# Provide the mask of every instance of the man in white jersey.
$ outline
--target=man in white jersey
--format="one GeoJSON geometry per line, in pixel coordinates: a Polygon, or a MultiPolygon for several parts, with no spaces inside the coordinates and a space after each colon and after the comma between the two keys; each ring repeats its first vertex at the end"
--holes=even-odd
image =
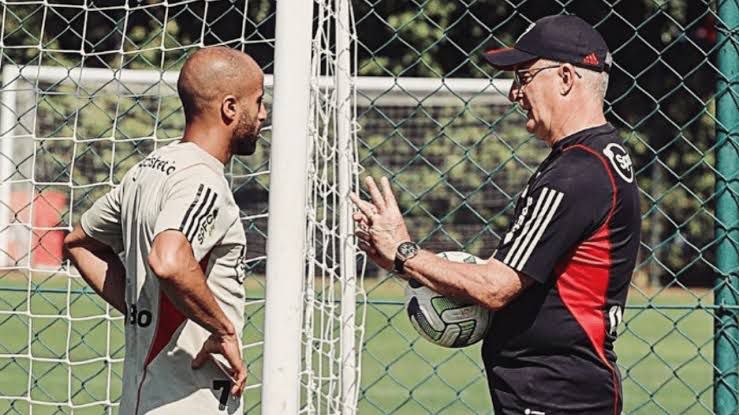
{"type": "Polygon", "coordinates": [[[127,172],[119,186],[95,202],[65,239],[66,251],[82,276],[99,295],[126,316],[125,333],[126,345],[120,414],[210,414],[243,412],[240,397],[246,381],[246,371],[242,363],[240,337],[244,323],[244,289],[246,239],[235,202],[223,170],[233,154],[248,155],[254,153],[259,130],[267,115],[263,102],[263,72],[247,54],[223,47],[201,49],[190,57],[183,67],[178,82],[178,90],[187,121],[182,141],[158,149],[127,172]]]}

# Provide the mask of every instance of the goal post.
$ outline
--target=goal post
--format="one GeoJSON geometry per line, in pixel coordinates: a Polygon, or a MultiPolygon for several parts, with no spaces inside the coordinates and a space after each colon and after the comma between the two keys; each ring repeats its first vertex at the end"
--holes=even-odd
{"type": "Polygon", "coordinates": [[[277,2],[274,86],[272,117],[271,168],[267,249],[265,320],[264,376],[262,391],[262,412],[267,415],[296,414],[300,407],[301,335],[303,310],[302,292],[305,275],[306,209],[307,167],[309,136],[309,106],[311,87],[311,32],[313,3],[304,1],[277,2]]]}
{"type": "Polygon", "coordinates": [[[349,196],[357,176],[354,128],[356,117],[352,67],[358,67],[352,59],[358,55],[351,45],[356,43],[356,35],[353,31],[351,21],[349,0],[338,0],[336,13],[337,17],[335,26],[337,63],[336,67],[337,137],[339,165],[339,203],[341,275],[341,342],[340,349],[341,385],[341,415],[354,415],[356,411],[360,379],[357,360],[359,354],[356,349],[356,315],[357,303],[356,299],[357,283],[356,246],[353,235],[352,207],[349,196]]]}
{"type": "MultiPolygon", "coordinates": [[[[97,89],[103,84],[116,89],[115,83],[123,84],[129,95],[145,95],[148,91],[158,88],[159,83],[167,85],[170,90],[176,85],[178,72],[173,70],[165,71],[134,69],[115,70],[100,68],[68,68],[53,66],[21,65],[5,64],[2,71],[2,91],[0,95],[0,188],[0,200],[7,201],[11,199],[11,189],[22,185],[34,186],[29,167],[24,167],[23,178],[15,174],[19,168],[13,161],[29,156],[34,151],[24,148],[44,140],[34,131],[39,104],[27,101],[38,100],[42,90],[51,85],[63,85],[71,80],[82,85],[95,85],[97,89]]],[[[510,87],[510,79],[446,78],[426,78],[359,76],[353,78],[352,100],[358,107],[400,107],[409,108],[415,105],[448,107],[463,106],[472,102],[476,105],[507,105],[505,93],[510,87]]],[[[16,233],[15,237],[5,233],[0,239],[0,267],[11,268],[20,264],[9,255],[9,245],[15,241],[27,246],[28,242],[16,233]]],[[[0,207],[0,232],[13,230],[23,224],[13,222],[12,216],[16,213],[6,204],[0,207]]],[[[336,79],[331,76],[321,76],[312,81],[315,88],[333,90],[336,79]]],[[[264,81],[266,90],[272,91],[274,81],[272,74],[267,74],[264,81]]],[[[53,137],[54,140],[75,141],[70,137],[53,137]]],[[[151,136],[137,138],[157,142],[157,137],[151,136]]],[[[107,95],[112,92],[101,89],[99,94],[107,95]]],[[[112,137],[101,137],[96,140],[112,140],[112,137]]],[[[32,228],[29,222],[27,227],[32,228]]]]}
{"type": "MultiPolygon", "coordinates": [[[[307,219],[312,230],[305,237],[307,249],[314,256],[307,258],[302,250],[297,277],[289,281],[303,284],[298,299],[298,318],[303,317],[295,344],[291,346],[299,365],[297,405],[302,413],[351,413],[356,410],[356,399],[360,392],[360,365],[362,314],[362,258],[357,256],[351,241],[350,205],[344,199],[348,192],[357,190],[358,161],[356,139],[372,133],[370,126],[358,133],[357,108],[379,107],[412,109],[416,106],[462,107],[466,105],[505,105],[508,80],[408,78],[346,76],[344,68],[352,66],[355,55],[350,55],[349,64],[338,62],[330,72],[322,72],[312,63],[310,69],[310,113],[305,124],[311,140],[306,151],[309,181],[302,201],[308,200],[307,219]],[[332,180],[348,175],[350,179],[332,184],[332,180]],[[332,255],[340,256],[343,261],[333,261],[332,255]]],[[[126,152],[136,150],[130,142],[140,142],[141,156],[170,140],[150,133],[120,139],[108,133],[88,139],[82,125],[101,113],[89,113],[81,106],[63,111],[75,114],[78,130],[70,136],[67,131],[50,134],[56,124],[42,125],[56,107],[44,103],[44,93],[65,99],[75,92],[61,88],[68,83],[75,83],[85,90],[93,92],[91,100],[100,104],[119,124],[138,113],[128,113],[123,102],[131,97],[144,101],[154,91],[167,91],[155,100],[151,108],[163,107],[166,100],[174,100],[177,71],[141,70],[113,70],[102,68],[74,68],[28,65],[3,67],[2,109],[0,115],[2,158],[17,163],[32,155],[37,173],[48,155],[39,150],[49,143],[60,146],[57,150],[69,160],[82,160],[85,146],[116,144],[119,156],[105,155],[110,166],[94,167],[123,173],[126,168],[117,159],[127,157],[126,152]],[[127,91],[127,97],[116,95],[119,87],[127,91]]],[[[68,391],[62,396],[40,394],[29,386],[31,392],[0,396],[0,404],[21,400],[32,408],[58,406],[74,409],[116,405],[117,378],[120,373],[113,370],[99,381],[89,381],[107,390],[104,397],[80,401],[76,387],[65,378],[74,379],[79,368],[94,360],[120,366],[122,355],[113,353],[119,318],[102,309],[82,319],[100,318],[108,328],[106,354],[77,361],[76,352],[55,361],[67,371],[62,382],[68,391]]],[[[73,181],[71,177],[92,166],[81,162],[64,168],[71,171],[70,176],[51,186],[64,189],[75,199],[69,201],[69,221],[77,220],[85,206],[77,204],[89,189],[105,190],[117,182],[107,174],[88,183],[73,181]]],[[[46,293],[46,286],[32,281],[33,275],[49,268],[32,263],[30,258],[20,261],[6,256],[1,259],[2,269],[27,275],[23,286],[7,287],[7,279],[2,282],[0,289],[14,289],[26,299],[46,293]]],[[[10,227],[21,229],[26,238],[21,242],[28,255],[32,249],[30,235],[44,232],[47,228],[6,208],[0,215],[0,232],[10,227]]],[[[72,270],[54,268],[57,278],[66,278],[65,288],[50,288],[70,308],[77,297],[83,298],[82,284],[72,270]]],[[[0,188],[4,192],[21,185],[30,193],[43,193],[49,181],[42,176],[28,175],[24,170],[24,177],[3,178],[0,188]]],[[[265,363],[265,376],[252,368],[248,393],[257,390],[264,396],[264,411],[272,397],[283,400],[286,390],[281,387],[271,394],[266,391],[272,372],[265,363]]],[[[28,305],[17,310],[12,296],[6,296],[0,310],[4,318],[51,319],[47,311],[41,314],[28,305]]],[[[259,353],[269,354],[274,342],[270,337],[253,336],[243,347],[250,362],[259,361],[259,353]]],[[[0,359],[29,361],[38,370],[50,364],[47,357],[26,351],[22,353],[0,353],[0,359]]],[[[75,345],[76,328],[81,320],[73,314],[60,314],[55,320],[68,326],[71,337],[64,352],[75,345]]],[[[271,139],[271,152],[280,141],[287,145],[288,154],[296,152],[297,138],[292,135],[281,141],[273,135],[271,139]]],[[[41,328],[29,328],[26,350],[37,350],[34,337],[41,328]]],[[[275,77],[266,75],[265,88],[279,97],[279,85],[273,90],[275,77]]],[[[269,249],[267,258],[282,259],[283,245],[269,249]]],[[[273,106],[273,129],[265,134],[279,134],[277,109],[273,106]]],[[[14,163],[1,164],[4,176],[15,169],[14,163]]],[[[262,214],[247,207],[250,216],[244,217],[245,223],[262,214]]],[[[273,162],[271,191],[275,192],[276,166],[273,162]]],[[[33,385],[32,373],[27,373],[21,382],[33,385]]],[[[0,238],[0,250],[5,250],[9,238],[0,238]]],[[[279,124],[289,128],[294,119],[288,112],[289,120],[279,124]]],[[[158,121],[166,124],[166,113],[160,110],[158,121]]],[[[65,222],[49,228],[69,229],[65,222]]],[[[299,229],[286,228],[294,239],[299,229]]],[[[249,175],[266,175],[269,171],[257,171],[249,175]]],[[[279,203],[268,208],[273,216],[279,203]]],[[[65,339],[69,335],[65,329],[58,335],[65,339]]],[[[238,176],[231,166],[232,182],[238,176]]],[[[277,295],[285,294],[277,284],[277,295]]],[[[7,322],[0,330],[4,337],[7,322]]],[[[263,303],[269,308],[272,298],[263,303]]],[[[258,307],[261,299],[251,301],[258,307]]]]}

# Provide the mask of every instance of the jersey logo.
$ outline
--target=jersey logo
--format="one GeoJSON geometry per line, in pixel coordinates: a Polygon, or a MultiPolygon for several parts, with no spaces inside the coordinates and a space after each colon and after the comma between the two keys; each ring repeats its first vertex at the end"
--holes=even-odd
{"type": "Polygon", "coordinates": [[[623,180],[629,183],[633,182],[634,176],[633,165],[629,155],[623,147],[615,143],[609,143],[603,151],[604,154],[609,160],[614,169],[623,180]]]}
{"type": "Polygon", "coordinates": [[[149,156],[139,163],[138,166],[139,169],[147,168],[160,171],[168,176],[176,171],[176,167],[173,161],[161,158],[157,156],[149,156]]]}
{"type": "Polygon", "coordinates": [[[239,256],[236,262],[235,271],[237,281],[241,284],[243,284],[246,278],[247,274],[247,268],[246,247],[243,245],[241,245],[239,256]]]}
{"type": "Polygon", "coordinates": [[[218,208],[215,208],[211,213],[207,214],[203,220],[198,230],[197,239],[200,244],[202,244],[205,238],[210,235],[215,227],[214,223],[218,214],[218,208]]]}
{"type": "MultiPolygon", "coordinates": [[[[533,198],[527,196],[526,200],[526,204],[519,215],[510,231],[506,235],[504,239],[504,245],[510,242],[516,232],[520,229],[528,214],[529,209],[533,203],[533,198]]],[[[527,189],[525,189],[522,198],[525,194],[527,189]]]]}

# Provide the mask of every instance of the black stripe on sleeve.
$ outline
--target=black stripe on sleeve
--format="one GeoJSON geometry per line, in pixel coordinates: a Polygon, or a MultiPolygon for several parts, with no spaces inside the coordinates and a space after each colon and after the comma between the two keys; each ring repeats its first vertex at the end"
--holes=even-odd
{"type": "Polygon", "coordinates": [[[185,214],[179,228],[180,231],[184,231],[186,224],[190,218],[193,210],[197,204],[204,188],[204,185],[201,183],[198,188],[197,192],[193,200],[185,214]]]}
{"type": "Polygon", "coordinates": [[[212,192],[210,188],[206,186],[205,190],[205,194],[201,197],[197,208],[194,213],[190,215],[191,219],[192,219],[183,232],[187,236],[188,241],[192,242],[192,237],[190,236],[191,232],[194,235],[195,224],[196,218],[200,215],[204,208],[212,192]]]}
{"type": "Polygon", "coordinates": [[[207,193],[205,198],[208,202],[208,207],[200,215],[197,220],[196,226],[193,227],[192,231],[192,235],[187,238],[191,241],[193,240],[204,219],[211,213],[218,195],[216,192],[212,192],[210,199],[207,193]]]}

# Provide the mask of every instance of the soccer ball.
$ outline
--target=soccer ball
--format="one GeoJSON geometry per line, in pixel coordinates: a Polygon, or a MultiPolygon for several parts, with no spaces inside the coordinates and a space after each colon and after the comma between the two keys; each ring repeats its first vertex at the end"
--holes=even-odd
{"type": "MultiPolygon", "coordinates": [[[[406,287],[405,294],[405,307],[412,325],[418,332],[422,336],[431,342],[444,347],[455,348],[469,346],[481,340],[485,335],[492,319],[491,311],[474,303],[448,298],[411,279],[406,287]]],[[[485,263],[481,259],[463,252],[442,252],[437,255],[450,261],[477,264],[485,263]]]]}

